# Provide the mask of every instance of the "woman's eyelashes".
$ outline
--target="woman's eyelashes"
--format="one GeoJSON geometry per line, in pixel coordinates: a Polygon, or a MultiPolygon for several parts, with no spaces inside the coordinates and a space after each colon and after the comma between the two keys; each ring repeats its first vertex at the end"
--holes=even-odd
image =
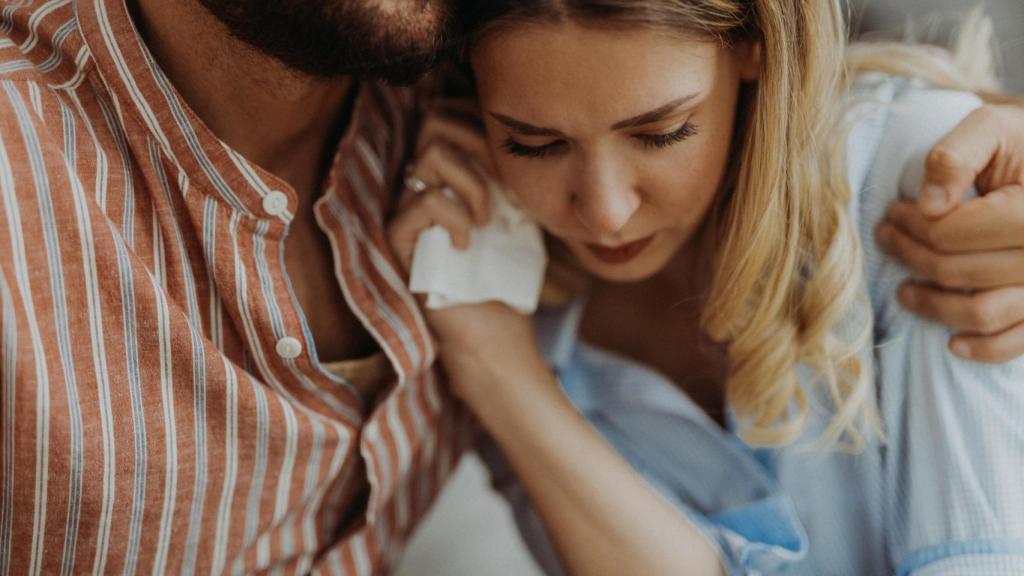
{"type": "Polygon", "coordinates": [[[563,140],[558,140],[545,144],[537,146],[528,146],[515,141],[510,137],[502,144],[502,148],[512,155],[521,157],[532,158],[542,158],[556,151],[560,151],[568,146],[568,143],[563,140]]]}
{"type": "MultiPolygon", "coordinates": [[[[645,149],[661,149],[683,141],[697,133],[698,126],[688,121],[669,133],[651,134],[639,134],[632,136],[641,143],[645,149]]],[[[531,146],[520,143],[509,137],[501,146],[509,155],[528,158],[543,158],[550,155],[563,152],[569,147],[569,143],[564,140],[557,140],[541,145],[531,146]]]]}
{"type": "Polygon", "coordinates": [[[668,133],[658,134],[643,134],[635,136],[641,140],[646,148],[652,148],[661,149],[683,141],[697,133],[698,126],[686,120],[678,129],[668,133]]]}

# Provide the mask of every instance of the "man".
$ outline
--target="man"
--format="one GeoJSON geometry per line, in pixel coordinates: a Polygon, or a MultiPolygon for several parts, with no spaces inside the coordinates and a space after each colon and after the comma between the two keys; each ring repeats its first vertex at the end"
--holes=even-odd
{"type": "Polygon", "coordinates": [[[451,19],[446,0],[139,0],[127,6],[120,0],[0,0],[0,496],[0,573],[306,571],[366,574],[385,572],[452,467],[464,445],[463,418],[444,392],[433,366],[435,351],[422,318],[386,250],[383,229],[416,126],[415,94],[370,80],[410,81],[424,71],[444,44],[451,19]]]}
{"type": "Polygon", "coordinates": [[[438,385],[429,334],[385,247],[383,223],[416,127],[413,93],[358,78],[406,82],[422,75],[446,40],[450,18],[446,1],[332,0],[290,1],[166,0],[57,0],[0,4],[0,297],[2,303],[3,451],[0,496],[0,573],[165,572],[337,571],[368,574],[383,571],[417,518],[427,507],[460,453],[460,418],[438,385]]]}

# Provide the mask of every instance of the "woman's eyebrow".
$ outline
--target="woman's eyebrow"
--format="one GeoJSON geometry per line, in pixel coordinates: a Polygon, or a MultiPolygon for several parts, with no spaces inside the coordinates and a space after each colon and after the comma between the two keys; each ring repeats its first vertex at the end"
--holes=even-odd
{"type": "Polygon", "coordinates": [[[564,137],[563,133],[555,129],[535,126],[508,116],[493,112],[488,112],[492,117],[507,128],[512,131],[525,136],[545,136],[564,137]]]}
{"type": "Polygon", "coordinates": [[[624,120],[617,122],[611,126],[612,130],[641,126],[655,122],[663,118],[673,112],[686,103],[699,96],[699,93],[695,93],[675,99],[669,102],[652,110],[624,120]]]}
{"type": "MultiPolygon", "coordinates": [[[[695,93],[675,99],[654,109],[621,121],[617,122],[611,126],[611,130],[619,130],[625,128],[640,126],[658,121],[676,110],[683,105],[697,97],[700,93],[695,93]]],[[[563,133],[556,129],[537,126],[528,123],[496,112],[489,112],[490,116],[513,132],[526,136],[537,136],[564,137],[563,133]]]]}

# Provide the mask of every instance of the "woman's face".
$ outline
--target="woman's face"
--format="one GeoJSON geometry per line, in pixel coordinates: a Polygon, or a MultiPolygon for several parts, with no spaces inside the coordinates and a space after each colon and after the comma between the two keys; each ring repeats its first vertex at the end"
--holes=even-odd
{"type": "Polygon", "coordinates": [[[565,243],[588,271],[606,280],[641,280],[658,272],[695,233],[708,212],[721,183],[729,155],[740,82],[755,79],[759,68],[755,51],[746,43],[734,49],[649,29],[605,30],[569,25],[525,25],[491,33],[476,46],[471,58],[486,126],[488,144],[501,177],[531,215],[565,243]]]}

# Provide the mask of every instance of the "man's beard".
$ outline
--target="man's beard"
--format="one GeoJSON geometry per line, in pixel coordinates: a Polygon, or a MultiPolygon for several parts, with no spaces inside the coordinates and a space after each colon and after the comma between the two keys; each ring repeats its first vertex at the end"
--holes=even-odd
{"type": "Polygon", "coordinates": [[[390,15],[369,0],[199,0],[207,9],[226,25],[233,36],[300,72],[320,77],[352,76],[366,78],[378,78],[393,84],[408,84],[415,81],[433,66],[453,34],[449,0],[401,0],[409,5],[390,15]]]}

